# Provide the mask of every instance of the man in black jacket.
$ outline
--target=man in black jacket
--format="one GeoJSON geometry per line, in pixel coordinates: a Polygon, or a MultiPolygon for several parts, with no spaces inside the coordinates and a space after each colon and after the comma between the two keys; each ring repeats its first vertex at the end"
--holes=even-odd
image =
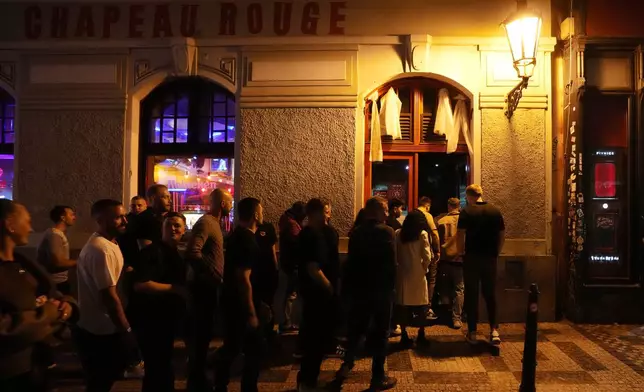
{"type": "Polygon", "coordinates": [[[349,335],[346,356],[336,376],[341,383],[347,377],[354,366],[360,337],[366,334],[370,324],[372,324],[373,350],[372,373],[370,390],[377,391],[387,390],[395,387],[397,380],[386,375],[384,368],[391,315],[391,311],[396,271],[394,231],[385,224],[388,213],[387,201],[379,197],[373,197],[366,202],[366,222],[353,231],[349,240],[349,250],[343,287],[351,292],[347,294],[352,304],[349,322],[349,335]]]}

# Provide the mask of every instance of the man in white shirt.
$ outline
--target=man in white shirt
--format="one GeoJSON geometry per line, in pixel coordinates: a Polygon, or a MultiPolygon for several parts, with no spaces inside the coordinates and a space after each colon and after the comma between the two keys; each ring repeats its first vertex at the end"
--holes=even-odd
{"type": "Polygon", "coordinates": [[[117,292],[117,283],[123,267],[123,257],[115,238],[124,232],[127,224],[126,211],[122,203],[114,200],[104,199],[94,203],[91,210],[92,216],[97,222],[98,228],[82,249],[78,262],[78,301],[80,309],[80,316],[74,336],[86,376],[86,392],[109,392],[114,382],[122,375],[125,368],[140,361],[137,346],[117,292]]]}
{"type": "Polygon", "coordinates": [[[58,205],[53,208],[50,212],[50,218],[54,225],[45,231],[37,250],[37,259],[40,264],[44,266],[51,275],[54,282],[60,292],[66,295],[71,295],[71,289],[68,279],[68,270],[76,266],[76,260],[70,259],[69,244],[66,235],[67,229],[74,225],[76,218],[73,207],[58,205]]]}

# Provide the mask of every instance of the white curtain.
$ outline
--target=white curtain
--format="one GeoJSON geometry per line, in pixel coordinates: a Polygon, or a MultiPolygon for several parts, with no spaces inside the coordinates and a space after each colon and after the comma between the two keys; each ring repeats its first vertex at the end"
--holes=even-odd
{"type": "Polygon", "coordinates": [[[371,119],[370,128],[371,132],[370,141],[370,162],[383,162],[383,154],[381,136],[381,129],[380,116],[378,110],[378,96],[375,92],[369,99],[371,102],[371,119]]]}
{"type": "Polygon", "coordinates": [[[454,112],[453,120],[454,125],[455,143],[452,151],[449,150],[450,146],[450,143],[448,139],[448,148],[447,152],[450,153],[454,151],[458,142],[459,134],[462,133],[466,142],[470,156],[473,156],[473,150],[471,138],[470,133],[468,116],[467,107],[464,98],[458,97],[454,112]]]}
{"type": "Polygon", "coordinates": [[[386,94],[381,98],[380,119],[382,130],[382,134],[391,136],[395,139],[401,139],[400,115],[402,107],[402,103],[392,87],[390,88],[386,94]]]}
{"type": "Polygon", "coordinates": [[[435,118],[434,133],[438,135],[445,136],[448,138],[453,134],[454,127],[452,109],[448,90],[444,88],[439,90],[438,97],[438,103],[435,118]]]}

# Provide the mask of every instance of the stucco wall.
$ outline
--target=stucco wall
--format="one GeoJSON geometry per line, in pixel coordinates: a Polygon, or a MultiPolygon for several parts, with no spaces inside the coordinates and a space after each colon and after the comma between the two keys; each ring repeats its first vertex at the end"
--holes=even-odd
{"type": "Polygon", "coordinates": [[[506,237],[512,239],[545,239],[546,226],[545,215],[546,204],[544,196],[546,192],[545,161],[545,110],[524,110],[520,109],[515,112],[509,124],[502,110],[482,110],[482,185],[485,198],[499,207],[504,214],[506,226],[506,237]]]}
{"type": "Polygon", "coordinates": [[[259,109],[241,109],[241,126],[239,154],[240,165],[238,190],[240,197],[257,196],[264,204],[266,221],[277,223],[280,214],[296,200],[305,201],[313,197],[322,197],[331,200],[333,211],[333,223],[342,236],[346,235],[353,221],[355,198],[354,192],[355,182],[354,168],[355,150],[355,109],[342,108],[263,108],[259,109]]]}
{"type": "Polygon", "coordinates": [[[76,208],[78,219],[75,231],[91,231],[94,227],[89,214],[91,203],[100,198],[114,198],[118,200],[122,197],[123,181],[124,111],[83,111],[21,110],[20,115],[19,141],[16,145],[16,164],[18,172],[16,176],[16,199],[25,204],[32,213],[34,230],[39,231],[49,226],[48,213],[54,204],[66,204],[76,208]]]}

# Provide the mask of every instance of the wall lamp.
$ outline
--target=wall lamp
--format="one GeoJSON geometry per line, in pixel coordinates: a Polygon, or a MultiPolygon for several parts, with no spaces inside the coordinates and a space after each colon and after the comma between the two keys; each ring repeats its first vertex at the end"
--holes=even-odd
{"type": "Polygon", "coordinates": [[[502,24],[505,30],[513,59],[513,65],[521,81],[507,94],[506,103],[505,115],[510,119],[517,107],[522,96],[523,89],[527,88],[529,78],[533,76],[534,71],[536,64],[536,59],[542,23],[542,19],[539,13],[528,11],[527,6],[527,0],[517,0],[517,11],[505,20],[502,24]]]}

